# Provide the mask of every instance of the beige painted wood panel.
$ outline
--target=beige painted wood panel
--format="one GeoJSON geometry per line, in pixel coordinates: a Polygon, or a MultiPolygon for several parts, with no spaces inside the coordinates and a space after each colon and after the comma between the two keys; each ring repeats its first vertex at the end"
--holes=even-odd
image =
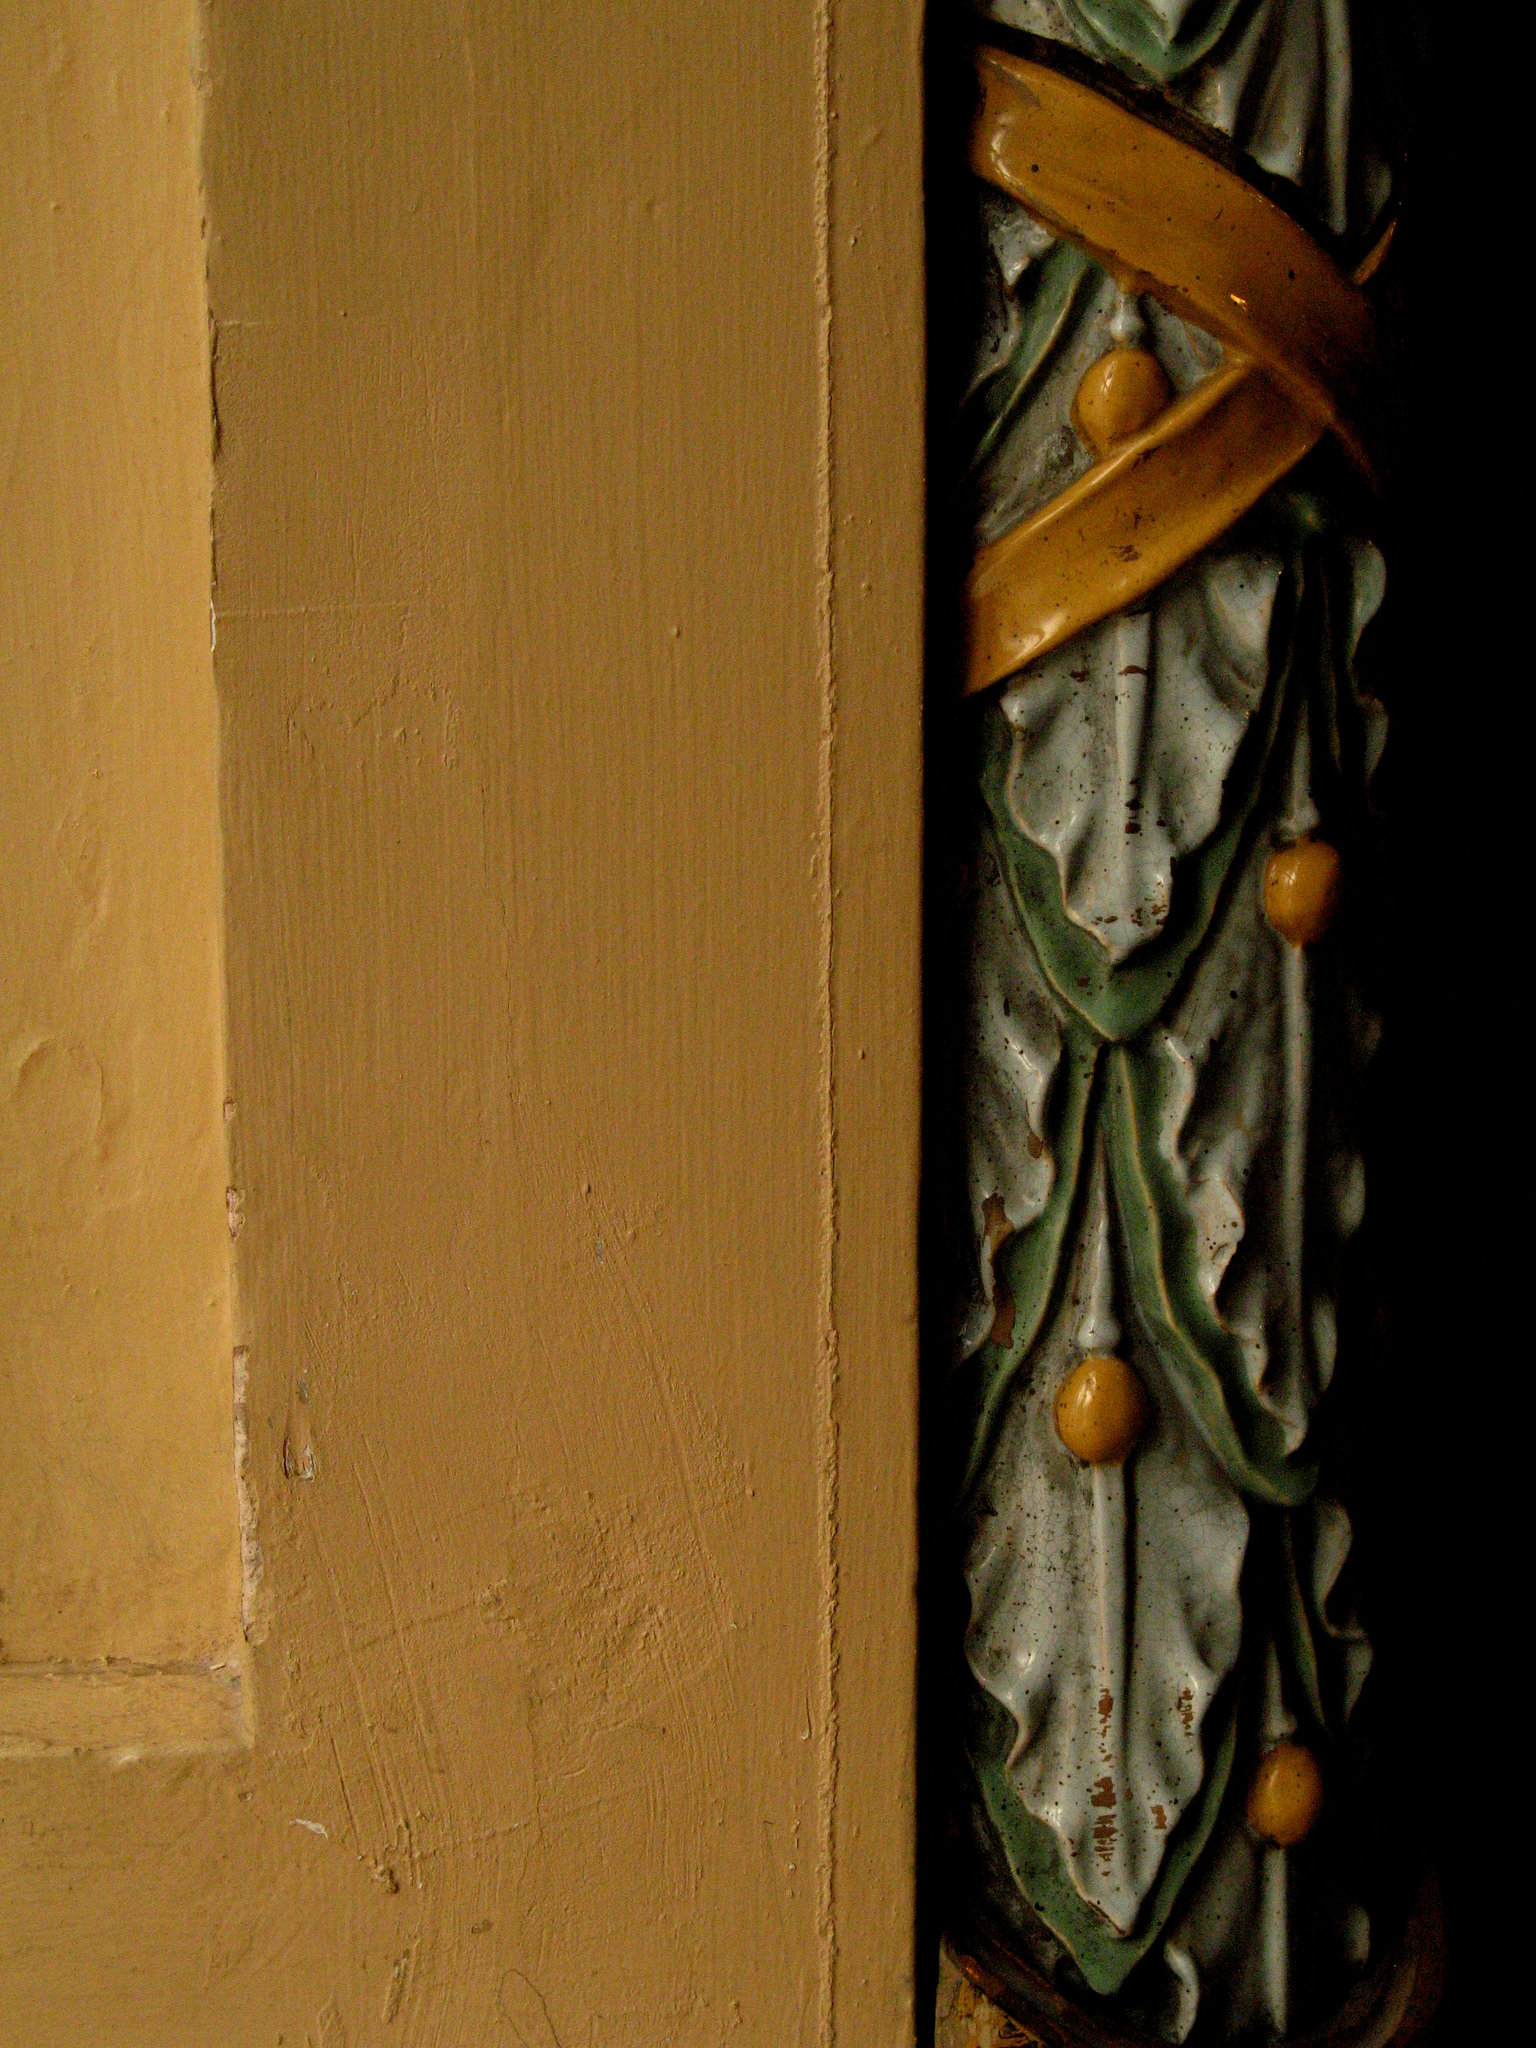
{"type": "Polygon", "coordinates": [[[238,1541],[232,1459],[229,1236],[226,1222],[216,716],[207,624],[209,453],[205,316],[185,9],[156,0],[133,33],[128,13],[20,1],[0,12],[4,264],[0,284],[0,1274],[0,1749],[45,1739],[50,1715],[87,1732],[94,1704],[111,1697],[105,1740],[137,1725],[129,1694],[99,1682],[104,1658],[177,1668],[168,1696],[196,1692],[195,1669],[227,1654],[238,1630],[238,1541]]]}
{"type": "MultiPolygon", "coordinates": [[[[35,1756],[0,1764],[0,2043],[522,2045],[526,2048],[910,2040],[922,451],[919,9],[903,0],[609,7],[215,0],[198,38],[216,435],[212,505],[235,1285],[230,1371],[242,1383],[252,1744],[203,1755],[35,1756]]],[[[107,69],[146,38],[144,13],[80,3],[71,17],[107,69]]],[[[172,7],[151,24],[168,65],[193,48],[172,7]]],[[[164,174],[147,135],[134,176],[164,174]]]]}

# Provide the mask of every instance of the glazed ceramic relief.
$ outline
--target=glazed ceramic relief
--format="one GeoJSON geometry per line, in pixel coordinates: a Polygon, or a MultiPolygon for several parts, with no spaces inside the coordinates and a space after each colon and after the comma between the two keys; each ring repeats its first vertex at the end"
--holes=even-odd
{"type": "Polygon", "coordinates": [[[964,1242],[951,1408],[957,1416],[965,1751],[952,1811],[954,1941],[971,1976],[1045,2040],[1219,2042],[1311,2035],[1365,2043],[1405,2038],[1417,2012],[1412,1928],[1377,1926],[1353,1872],[1350,1730],[1372,1655],[1349,1598],[1352,1524],[1327,1456],[1329,1384],[1352,1369],[1337,1310],[1367,1185],[1350,1116],[1379,1028],[1354,971],[1351,851],[1366,833],[1385,716],[1361,680],[1361,650],[1386,584],[1371,526],[1381,368],[1370,284],[1391,235],[1395,167],[1369,122],[1371,46],[1344,0],[1002,0],[978,27],[972,161],[981,311],[963,420],[975,557],[966,592],[966,685],[975,726],[975,826],[967,857],[969,1005],[963,1056],[964,1242]]]}

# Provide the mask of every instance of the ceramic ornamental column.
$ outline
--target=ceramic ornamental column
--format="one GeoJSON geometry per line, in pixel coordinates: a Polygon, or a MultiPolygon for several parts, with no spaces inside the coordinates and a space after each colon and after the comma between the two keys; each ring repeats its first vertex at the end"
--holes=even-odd
{"type": "Polygon", "coordinates": [[[976,745],[964,1073],[965,1193],[955,1198],[967,1255],[948,1411],[963,1418],[955,1476],[965,1626],[953,1658],[957,1716],[945,1896],[952,1948],[975,1983],[1046,2041],[1406,2040],[1428,1997],[1427,1919],[1374,1886],[1353,1816],[1351,1724],[1372,1655],[1347,1596],[1352,1529],[1329,1462],[1327,1390],[1359,1364],[1339,1342],[1338,1292],[1365,1197],[1350,1102],[1377,1031],[1354,974],[1352,933],[1370,912],[1352,878],[1385,724],[1356,667],[1385,579],[1371,534],[1381,375],[1371,281],[1391,241],[1393,164],[1367,129],[1349,0],[1001,0],[978,28],[971,141],[981,316],[963,422],[975,556],[966,591],[965,685],[976,745]]]}

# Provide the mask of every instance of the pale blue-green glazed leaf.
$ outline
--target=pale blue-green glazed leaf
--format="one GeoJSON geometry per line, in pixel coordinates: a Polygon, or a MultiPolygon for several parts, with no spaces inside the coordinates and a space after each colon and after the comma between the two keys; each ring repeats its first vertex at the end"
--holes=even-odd
{"type": "Polygon", "coordinates": [[[1068,13],[1079,23],[1096,52],[1120,68],[1159,85],[1169,83],[1209,54],[1226,32],[1241,0],[1207,0],[1190,8],[1178,31],[1172,34],[1144,0],[1064,0],[1068,13]]]}
{"type": "Polygon", "coordinates": [[[1154,1047],[1117,1047],[1111,1054],[1104,1087],[1106,1152],[1132,1279],[1132,1296],[1138,1319],[1171,1384],[1210,1449],[1234,1483],[1252,1497],[1290,1506],[1307,1499],[1316,1482],[1314,1466],[1292,1464],[1285,1454],[1279,1422],[1259,1401],[1250,1382],[1243,1350],[1202,1288],[1198,1255],[1199,1226],[1171,1162],[1160,1151],[1156,1136],[1168,1121],[1168,1068],[1154,1047]]]}
{"type": "Polygon", "coordinates": [[[1031,1815],[1008,1781],[1005,1762],[1016,1735],[1012,1717],[978,1687],[975,1691],[975,1731],[972,1744],[972,1764],[985,1805],[1019,1891],[1047,1926],[1064,1942],[1092,1991],[1104,1997],[1116,1993],[1165,1929],[1189,1875],[1211,1836],[1230,1780],[1237,1738],[1236,1691],[1230,1689],[1198,1799],[1173,1833],[1156,1882],[1131,1935],[1119,1936],[1089,1907],[1071,1883],[1052,1829],[1031,1815]]]}
{"type": "Polygon", "coordinates": [[[1070,1223],[1077,1210],[1082,1165],[1089,1141],[1099,1045],[1088,1033],[1068,1020],[1064,1023],[1062,1060],[1053,1094],[1049,1139],[1054,1156],[1055,1180],[1043,1211],[1028,1228],[1009,1238],[997,1256],[995,1270],[1013,1300],[1013,1325],[1006,1344],[987,1342],[971,1370],[977,1374],[973,1425],[961,1496],[968,1494],[984,1467],[1008,1390],[1034,1344],[1058,1288],[1070,1223]]]}

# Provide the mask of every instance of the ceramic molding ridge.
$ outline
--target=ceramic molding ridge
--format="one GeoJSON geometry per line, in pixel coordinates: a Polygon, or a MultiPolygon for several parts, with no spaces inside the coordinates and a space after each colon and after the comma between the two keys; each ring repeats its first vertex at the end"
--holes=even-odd
{"type": "MultiPolygon", "coordinates": [[[[1026,377],[1016,413],[986,415],[983,536],[967,586],[965,692],[1007,688],[976,707],[981,805],[963,882],[971,920],[964,1084],[971,1262],[953,1366],[968,1679],[954,1924],[971,1973],[1052,2045],[1301,2039],[1383,2047],[1412,2038],[1432,1996],[1433,1911],[1417,1908],[1397,1940],[1324,1865],[1338,1847],[1328,1803],[1371,1652],[1341,1580],[1353,1533],[1311,1439],[1339,1352],[1336,1292],[1364,1195],[1347,1102],[1377,1029],[1355,983],[1348,933],[1288,926],[1274,877],[1292,853],[1326,866],[1359,841],[1385,718],[1355,675],[1358,645],[1383,596],[1382,558],[1332,501],[1326,475],[1292,489],[1290,472],[1327,437],[1368,476],[1376,437],[1376,321],[1362,287],[1386,251],[1390,227],[1353,275],[1261,183],[1086,78],[1054,46],[1002,32],[980,50],[971,169],[1013,208],[1015,257],[991,242],[1026,377]],[[1111,1466],[1076,1463],[1054,1416],[1057,1389],[1102,1351],[1143,1382],[1152,1420],[1111,1466]],[[1083,434],[1072,389],[1113,349],[1159,353],[1170,401],[1105,451],[1083,434]],[[1325,1762],[1321,1847],[1301,1855],[1252,1819],[1263,1766],[1287,1744],[1325,1762]],[[1348,1994],[1342,2034],[1318,2001],[1348,1994]]],[[[1232,0],[1222,21],[1334,36],[1346,0],[1232,0]]],[[[1337,107],[1320,91],[1306,117],[1337,127],[1337,107]]]]}

